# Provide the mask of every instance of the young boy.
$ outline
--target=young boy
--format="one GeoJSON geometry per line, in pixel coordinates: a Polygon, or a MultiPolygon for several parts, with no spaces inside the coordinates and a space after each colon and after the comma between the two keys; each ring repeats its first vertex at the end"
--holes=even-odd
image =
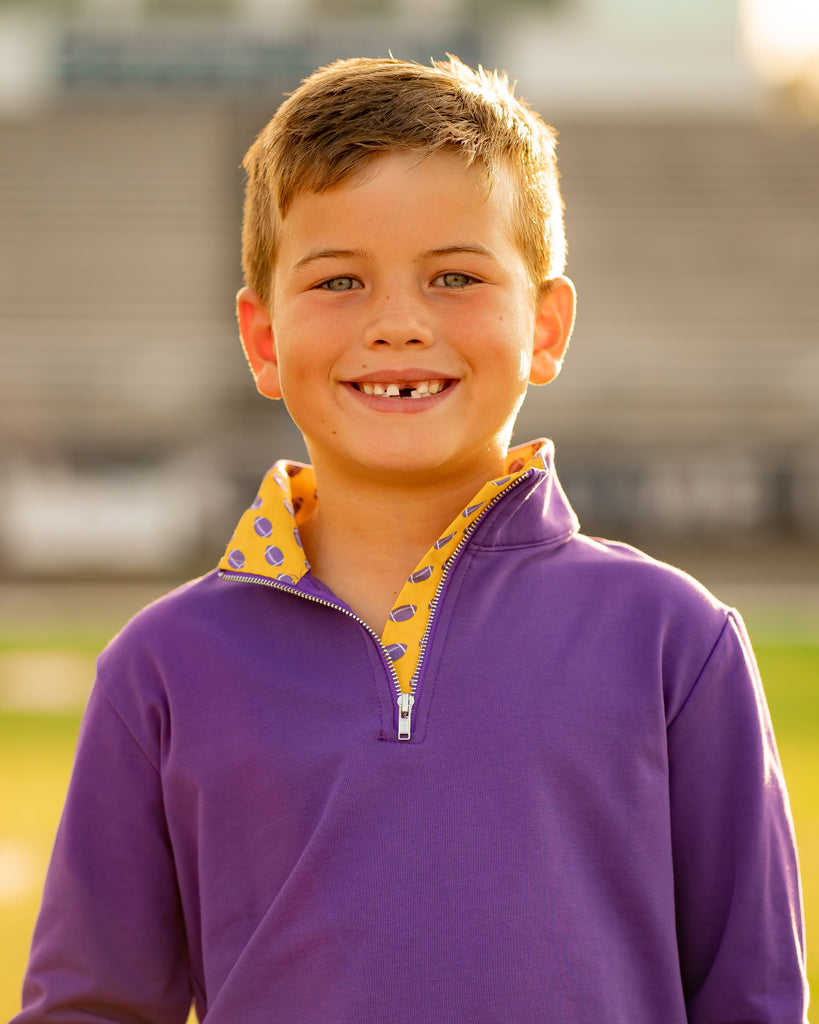
{"type": "Polygon", "coordinates": [[[549,441],[507,450],[527,383],[548,384],[559,371],[573,325],[574,291],[563,272],[564,247],[552,132],[496,78],[452,62],[427,68],[392,60],[351,60],[316,72],[286,101],[249,151],[239,325],[260,393],[285,402],[307,443],[312,466],[277,463],[242,518],[218,570],[145,609],[102,654],[46,889],[18,1022],[184,1022],[192,999],[208,1024],[468,1022],[472,1024],[658,1024],[804,1021],[806,997],[798,871],[787,798],[759,679],[741,620],[686,576],[625,546],[584,537],[557,480],[549,441]]]}

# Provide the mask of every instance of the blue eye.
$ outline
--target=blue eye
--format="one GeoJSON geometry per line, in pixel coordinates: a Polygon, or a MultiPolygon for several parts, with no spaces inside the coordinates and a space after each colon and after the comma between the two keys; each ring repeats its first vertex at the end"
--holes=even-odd
{"type": "Polygon", "coordinates": [[[444,287],[455,289],[464,288],[475,282],[477,279],[465,273],[455,272],[447,272],[440,275],[435,279],[434,283],[441,283],[444,287]]]}
{"type": "Polygon", "coordinates": [[[318,285],[318,288],[330,291],[341,292],[355,289],[361,287],[361,283],[354,278],[347,276],[339,276],[327,280],[318,285]]]}

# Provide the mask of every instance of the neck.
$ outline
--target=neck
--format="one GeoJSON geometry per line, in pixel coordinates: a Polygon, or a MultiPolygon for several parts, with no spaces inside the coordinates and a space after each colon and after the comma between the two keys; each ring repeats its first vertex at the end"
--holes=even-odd
{"type": "Polygon", "coordinates": [[[332,467],[315,467],[320,501],[311,516],[300,525],[300,534],[312,571],[375,630],[380,633],[404,583],[423,555],[487,480],[503,475],[504,466],[500,464],[473,478],[441,481],[400,480],[393,486],[384,486],[384,480],[338,478],[332,467]]]}

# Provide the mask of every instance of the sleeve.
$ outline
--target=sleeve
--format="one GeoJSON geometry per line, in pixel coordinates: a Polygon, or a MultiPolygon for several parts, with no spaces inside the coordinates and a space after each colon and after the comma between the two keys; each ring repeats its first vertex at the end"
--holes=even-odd
{"type": "Polygon", "coordinates": [[[668,729],[671,815],[678,939],[688,1018],[691,1024],[723,1024],[728,1020],[759,1024],[807,1024],[807,992],[803,919],[795,838],[788,799],[762,685],[747,635],[740,619],[732,612],[694,687],[668,729]]]}
{"type": "Polygon", "coordinates": [[[46,882],[23,989],[23,1010],[11,1024],[110,1022],[133,1024],[183,1024],[191,1006],[191,986],[179,894],[164,813],[159,769],[110,704],[98,681],[93,690],[80,732],[74,768],[46,882]]]}

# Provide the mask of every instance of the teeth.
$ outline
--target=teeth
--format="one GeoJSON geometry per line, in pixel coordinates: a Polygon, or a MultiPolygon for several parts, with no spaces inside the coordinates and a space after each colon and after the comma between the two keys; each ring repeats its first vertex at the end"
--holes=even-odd
{"type": "Polygon", "coordinates": [[[362,382],[357,385],[364,394],[378,396],[399,397],[402,390],[409,391],[409,397],[415,399],[435,395],[441,392],[445,386],[445,381],[440,379],[426,381],[418,381],[413,384],[407,383],[402,386],[395,383],[386,384],[370,382],[362,382]]]}

